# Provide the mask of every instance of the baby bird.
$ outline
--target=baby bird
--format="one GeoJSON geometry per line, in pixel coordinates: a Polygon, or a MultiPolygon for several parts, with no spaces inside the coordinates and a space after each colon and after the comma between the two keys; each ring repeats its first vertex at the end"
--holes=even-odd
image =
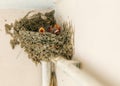
{"type": "Polygon", "coordinates": [[[41,33],[45,32],[45,30],[42,26],[41,28],[40,26],[39,31],[41,33]]]}
{"type": "Polygon", "coordinates": [[[42,33],[46,31],[47,32],[48,32],[58,35],[60,33],[61,29],[61,27],[57,24],[56,23],[53,27],[51,26],[46,27],[48,28],[41,27],[39,28],[39,32],[42,33]]]}
{"type": "Polygon", "coordinates": [[[55,29],[54,32],[55,34],[59,34],[61,29],[61,27],[57,24],[55,24],[53,28],[55,29]]]}
{"type": "Polygon", "coordinates": [[[61,29],[61,27],[57,24],[53,25],[55,26],[48,26],[46,30],[48,32],[55,34],[59,34],[61,29]]]}

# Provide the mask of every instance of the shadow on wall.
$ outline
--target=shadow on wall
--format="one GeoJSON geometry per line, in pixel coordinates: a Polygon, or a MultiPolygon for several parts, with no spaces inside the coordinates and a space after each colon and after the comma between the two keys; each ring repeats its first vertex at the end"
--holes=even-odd
{"type": "Polygon", "coordinates": [[[88,74],[90,75],[101,83],[105,84],[103,85],[105,86],[109,86],[111,85],[107,84],[105,80],[103,79],[102,79],[101,75],[99,75],[96,71],[90,64],[88,60],[81,59],[85,57],[81,57],[80,55],[76,55],[75,54],[74,59],[80,61],[81,63],[81,64],[80,68],[88,74]]]}
{"type": "Polygon", "coordinates": [[[28,0],[24,1],[26,0],[11,0],[13,1],[9,0],[1,0],[0,3],[0,9],[40,9],[53,8],[54,7],[53,0],[32,0],[26,1],[28,0]]]}

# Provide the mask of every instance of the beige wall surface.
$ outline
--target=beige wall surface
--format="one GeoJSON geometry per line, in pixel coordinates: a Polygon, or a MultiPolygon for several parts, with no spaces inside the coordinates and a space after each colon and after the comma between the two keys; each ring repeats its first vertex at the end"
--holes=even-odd
{"type": "Polygon", "coordinates": [[[5,33],[5,29],[4,27],[5,23],[9,23],[14,22],[14,20],[19,18],[25,15],[28,11],[22,10],[24,11],[10,10],[0,10],[0,86],[41,86],[39,85],[41,82],[41,72],[40,70],[41,66],[39,65],[37,66],[32,63],[27,57],[27,55],[18,45],[13,51],[9,43],[11,37],[5,33]]]}
{"type": "MultiPolygon", "coordinates": [[[[79,58],[83,65],[83,69],[87,70],[89,72],[98,79],[106,84],[106,86],[120,86],[120,4],[119,6],[120,2],[119,0],[69,0],[56,0],[55,4],[56,4],[55,8],[57,12],[57,14],[61,15],[65,20],[68,19],[72,20],[73,23],[75,28],[75,57],[79,58]]],[[[9,10],[0,10],[0,86],[41,86],[41,67],[39,64],[37,67],[27,58],[27,54],[25,54],[19,46],[14,50],[12,50],[9,44],[9,42],[10,36],[6,35],[4,29],[5,18],[6,19],[8,24],[13,21],[17,18],[24,16],[24,14],[29,11],[23,10],[25,11],[9,10]],[[20,51],[22,53],[19,55],[20,51]]],[[[73,82],[71,78],[67,77],[65,73],[58,71],[60,73],[57,73],[59,77],[59,86],[80,86],[73,82]]]]}
{"type": "Polygon", "coordinates": [[[82,62],[83,64],[83,68],[84,68],[99,79],[100,80],[107,84],[106,86],[120,86],[120,1],[118,0],[68,0],[59,0],[55,3],[57,4],[56,6],[59,14],[65,17],[64,18],[64,19],[68,19],[69,18],[74,23],[75,29],[75,57],[79,58],[82,62]]]}

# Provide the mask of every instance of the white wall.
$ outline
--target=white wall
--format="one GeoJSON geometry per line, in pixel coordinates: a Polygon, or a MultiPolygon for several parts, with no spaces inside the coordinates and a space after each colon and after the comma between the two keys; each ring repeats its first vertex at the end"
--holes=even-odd
{"type": "Polygon", "coordinates": [[[67,20],[69,15],[69,19],[73,21],[75,28],[75,57],[79,58],[82,62],[83,64],[83,68],[85,69],[95,76],[100,80],[106,84],[106,86],[120,86],[120,1],[118,0],[68,0],[58,0],[58,2],[56,2],[57,9],[59,14],[63,16],[67,20]]]}

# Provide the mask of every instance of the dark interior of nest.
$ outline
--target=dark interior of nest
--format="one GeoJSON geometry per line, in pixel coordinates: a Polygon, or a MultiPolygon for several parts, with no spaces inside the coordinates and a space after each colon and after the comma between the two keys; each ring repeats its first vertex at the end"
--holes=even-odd
{"type": "Polygon", "coordinates": [[[55,11],[53,10],[49,12],[44,13],[46,14],[39,13],[41,12],[31,15],[30,17],[29,14],[33,12],[32,11],[27,13],[24,17],[19,20],[17,20],[13,23],[9,24],[5,24],[6,33],[12,36],[12,40],[11,38],[10,43],[13,49],[14,49],[16,45],[20,45],[23,49],[24,47],[25,52],[27,52],[29,58],[33,60],[32,61],[36,63],[40,63],[41,60],[50,61],[51,58],[56,58],[54,57],[60,56],[64,57],[66,59],[71,60],[73,55],[73,43],[72,39],[73,35],[73,31],[71,23],[67,23],[67,22],[62,23],[62,25],[58,24],[59,22],[57,24],[55,17],[54,18],[55,11]]]}

